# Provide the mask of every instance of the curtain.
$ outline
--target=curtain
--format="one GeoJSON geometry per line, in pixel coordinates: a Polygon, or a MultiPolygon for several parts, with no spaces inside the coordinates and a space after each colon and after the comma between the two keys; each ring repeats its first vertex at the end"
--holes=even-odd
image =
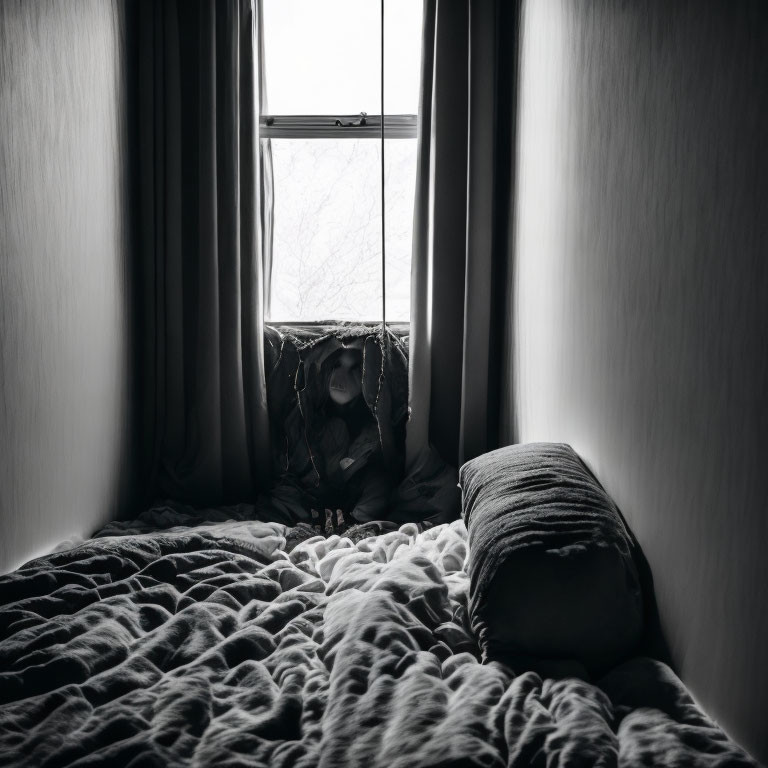
{"type": "Polygon", "coordinates": [[[263,283],[259,221],[258,98],[259,83],[255,38],[256,18],[253,0],[142,0],[138,6],[138,80],[140,239],[141,260],[138,293],[143,308],[139,338],[143,355],[143,428],[150,494],[203,504],[220,504],[251,500],[269,481],[270,454],[263,349],[263,283]]]}
{"type": "Polygon", "coordinates": [[[509,289],[512,275],[510,258],[513,229],[514,136],[519,3],[500,0],[425,0],[416,193],[413,243],[409,388],[410,416],[406,441],[407,465],[411,470],[427,457],[430,443],[446,462],[458,464],[508,441],[511,428],[509,407],[511,386],[509,289]]]}

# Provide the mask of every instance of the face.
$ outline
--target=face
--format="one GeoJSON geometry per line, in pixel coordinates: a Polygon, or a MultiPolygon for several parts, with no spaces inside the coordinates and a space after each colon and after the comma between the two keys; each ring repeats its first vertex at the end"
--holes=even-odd
{"type": "Polygon", "coordinates": [[[344,405],[355,399],[361,393],[361,354],[352,350],[344,350],[336,361],[332,370],[329,382],[329,395],[333,402],[339,405],[344,405]]]}

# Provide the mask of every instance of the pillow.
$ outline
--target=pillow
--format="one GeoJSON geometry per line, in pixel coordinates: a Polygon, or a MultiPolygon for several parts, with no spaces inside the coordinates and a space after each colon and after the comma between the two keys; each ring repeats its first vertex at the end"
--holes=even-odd
{"type": "Polygon", "coordinates": [[[615,505],[591,475],[569,445],[549,443],[511,445],[477,457],[461,467],[462,515],[468,528],[471,623],[486,659],[498,658],[514,665],[520,660],[573,660],[584,665],[590,674],[598,674],[625,658],[638,644],[642,630],[642,594],[632,554],[632,540],[615,505]]]}

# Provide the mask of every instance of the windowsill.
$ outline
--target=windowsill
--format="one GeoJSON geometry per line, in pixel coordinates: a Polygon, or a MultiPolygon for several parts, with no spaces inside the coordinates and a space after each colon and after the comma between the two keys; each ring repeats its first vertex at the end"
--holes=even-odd
{"type": "MultiPolygon", "coordinates": [[[[264,325],[275,329],[286,328],[294,332],[305,330],[314,333],[344,328],[369,328],[373,332],[381,327],[381,321],[361,321],[357,322],[351,321],[271,321],[265,321],[264,325]]],[[[400,338],[409,335],[410,327],[410,322],[387,322],[387,328],[400,338]]]]}
{"type": "MultiPolygon", "coordinates": [[[[382,322],[321,321],[313,322],[309,321],[293,322],[265,321],[265,327],[272,329],[282,336],[286,334],[293,337],[303,344],[319,337],[327,335],[333,335],[334,331],[349,330],[360,331],[359,336],[380,332],[382,322]]],[[[409,346],[410,324],[406,322],[387,323],[387,328],[404,346],[407,351],[409,346]]]]}

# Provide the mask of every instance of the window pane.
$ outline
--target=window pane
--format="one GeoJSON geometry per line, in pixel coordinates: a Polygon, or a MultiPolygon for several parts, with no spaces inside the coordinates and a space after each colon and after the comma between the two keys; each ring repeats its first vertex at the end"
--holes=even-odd
{"type": "MultiPolygon", "coordinates": [[[[267,114],[337,114],[380,113],[380,0],[263,0],[267,114]]],[[[385,114],[416,114],[418,110],[422,3],[418,0],[385,0],[385,114]]]]}
{"type": "MultiPolygon", "coordinates": [[[[287,322],[331,320],[376,321],[381,318],[381,293],[380,143],[374,139],[272,139],[274,186],[274,238],[270,320],[287,322]]],[[[386,140],[387,321],[409,321],[411,242],[414,194],[416,141],[409,139],[386,140]]]]}

